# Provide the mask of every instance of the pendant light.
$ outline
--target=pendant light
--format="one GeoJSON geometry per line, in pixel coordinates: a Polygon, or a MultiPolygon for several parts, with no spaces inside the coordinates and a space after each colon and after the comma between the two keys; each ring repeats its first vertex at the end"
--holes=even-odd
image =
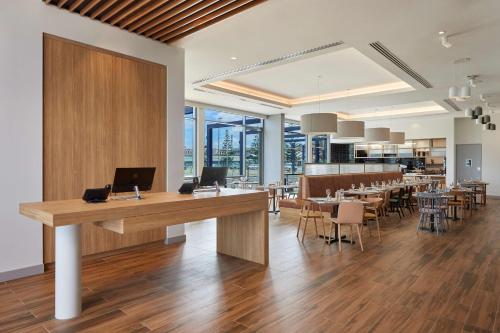
{"type": "Polygon", "coordinates": [[[465,109],[465,116],[468,117],[472,117],[473,115],[473,109],[469,107],[465,109]]]}
{"type": "Polygon", "coordinates": [[[365,129],[365,125],[363,121],[339,121],[337,128],[337,133],[331,135],[331,141],[334,143],[341,143],[360,142],[364,141],[365,129]]]}
{"type": "Polygon", "coordinates": [[[312,135],[337,133],[337,115],[333,113],[321,113],[321,97],[319,89],[319,83],[321,76],[318,76],[318,113],[303,114],[301,117],[300,123],[301,127],[301,133],[304,134],[312,134],[312,135]]]}
{"type": "Polygon", "coordinates": [[[372,143],[388,143],[390,140],[390,128],[379,127],[377,128],[369,128],[365,129],[365,142],[372,143]]]}
{"type": "Polygon", "coordinates": [[[405,142],[405,132],[390,132],[390,139],[389,144],[404,144],[405,142]]]}
{"type": "Polygon", "coordinates": [[[469,84],[467,82],[466,85],[461,88],[460,94],[460,98],[463,100],[469,99],[471,96],[471,88],[469,84]]]}
{"type": "Polygon", "coordinates": [[[449,96],[448,94],[449,99],[454,100],[456,100],[458,97],[458,90],[457,86],[451,86],[449,89],[449,96]]]}

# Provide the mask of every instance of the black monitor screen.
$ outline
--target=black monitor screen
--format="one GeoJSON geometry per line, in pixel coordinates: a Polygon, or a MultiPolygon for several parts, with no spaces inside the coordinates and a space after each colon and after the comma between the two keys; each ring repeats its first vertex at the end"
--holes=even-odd
{"type": "Polygon", "coordinates": [[[202,186],[214,186],[215,181],[217,181],[220,186],[225,186],[226,184],[226,179],[228,171],[228,167],[204,167],[202,171],[201,179],[199,185],[202,186]]]}
{"type": "Polygon", "coordinates": [[[139,168],[118,168],[116,169],[112,188],[112,192],[116,193],[123,192],[134,192],[134,186],[138,186],[140,191],[147,191],[151,190],[155,172],[156,167],[143,167],[139,168]]]}

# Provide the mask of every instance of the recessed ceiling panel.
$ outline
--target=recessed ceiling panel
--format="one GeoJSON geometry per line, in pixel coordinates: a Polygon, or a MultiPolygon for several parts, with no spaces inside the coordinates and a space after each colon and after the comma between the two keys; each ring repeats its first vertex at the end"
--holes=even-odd
{"type": "Polygon", "coordinates": [[[231,78],[231,82],[293,99],[314,95],[341,91],[372,86],[401,82],[401,80],[354,48],[350,47],[329,53],[296,61],[254,72],[237,76],[231,78]],[[320,76],[318,86],[318,76],[320,76]]]}

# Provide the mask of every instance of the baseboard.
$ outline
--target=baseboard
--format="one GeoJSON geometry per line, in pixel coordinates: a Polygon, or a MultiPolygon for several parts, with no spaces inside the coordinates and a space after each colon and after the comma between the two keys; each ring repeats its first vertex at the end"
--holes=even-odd
{"type": "Polygon", "coordinates": [[[165,243],[166,245],[170,245],[172,244],[186,242],[186,235],[181,235],[168,238],[170,237],[165,238],[164,244],[165,243]]]}
{"type": "Polygon", "coordinates": [[[30,276],[35,275],[42,274],[44,271],[44,264],[39,264],[41,265],[37,265],[18,269],[10,271],[2,272],[0,272],[0,282],[3,282],[21,278],[30,276]]]}
{"type": "Polygon", "coordinates": [[[496,195],[487,195],[487,197],[486,195],[487,199],[500,199],[500,196],[496,195]]]}

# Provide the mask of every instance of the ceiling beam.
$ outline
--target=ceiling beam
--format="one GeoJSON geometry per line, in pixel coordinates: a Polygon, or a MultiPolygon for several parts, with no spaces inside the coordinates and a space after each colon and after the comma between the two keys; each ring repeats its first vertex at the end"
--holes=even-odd
{"type": "Polygon", "coordinates": [[[164,36],[160,41],[168,43],[184,37],[190,34],[237,14],[241,12],[267,0],[238,0],[233,3],[203,17],[164,36]]]}
{"type": "Polygon", "coordinates": [[[168,2],[170,0],[157,0],[155,3],[151,4],[145,8],[133,15],[128,18],[121,23],[120,26],[122,29],[138,20],[148,14],[152,11],[168,2]]]}
{"type": "Polygon", "coordinates": [[[103,21],[101,22],[106,22],[107,20],[115,15],[120,11],[126,7],[134,1],[135,0],[124,0],[111,10],[99,20],[103,21]]]}
{"type": "Polygon", "coordinates": [[[119,22],[126,17],[133,13],[138,9],[142,7],[148,3],[152,1],[150,0],[143,0],[136,3],[136,4],[129,9],[128,9],[113,19],[110,23],[113,25],[114,25],[119,22]]]}
{"type": "Polygon", "coordinates": [[[90,16],[93,20],[94,19],[98,16],[105,11],[114,4],[117,0],[105,0],[106,2],[100,5],[90,16]]]}
{"type": "Polygon", "coordinates": [[[96,6],[101,0],[92,0],[84,6],[80,12],[80,15],[84,15],[90,10],[96,6]]]}
{"type": "Polygon", "coordinates": [[[160,24],[155,27],[150,31],[148,31],[145,35],[154,39],[157,39],[158,33],[179,21],[193,14],[197,14],[213,4],[222,2],[224,1],[218,0],[206,0],[191,7],[168,20],[160,24]]]}
{"type": "Polygon", "coordinates": [[[196,12],[192,15],[190,15],[181,20],[181,17],[177,17],[172,20],[171,24],[165,25],[165,29],[164,29],[151,37],[155,39],[158,39],[177,29],[194,21],[218,9],[231,3],[236,0],[221,0],[200,11],[196,12]]]}
{"type": "Polygon", "coordinates": [[[138,33],[143,34],[157,25],[169,19],[174,16],[199,2],[201,1],[199,0],[188,0],[164,14],[164,15],[160,16],[139,29],[137,31],[138,33]]]}
{"type": "Polygon", "coordinates": [[[173,0],[170,2],[165,6],[159,9],[148,14],[146,17],[142,18],[137,22],[132,25],[128,28],[129,31],[133,31],[141,27],[145,24],[156,18],[169,11],[169,10],[182,3],[187,0],[173,0]]]}
{"type": "Polygon", "coordinates": [[[81,5],[84,0],[76,0],[69,8],[69,10],[73,12],[73,11],[81,5]]]}
{"type": "Polygon", "coordinates": [[[69,0],[59,0],[59,2],[57,4],[58,7],[61,8],[65,5],[64,4],[69,0]]]}

